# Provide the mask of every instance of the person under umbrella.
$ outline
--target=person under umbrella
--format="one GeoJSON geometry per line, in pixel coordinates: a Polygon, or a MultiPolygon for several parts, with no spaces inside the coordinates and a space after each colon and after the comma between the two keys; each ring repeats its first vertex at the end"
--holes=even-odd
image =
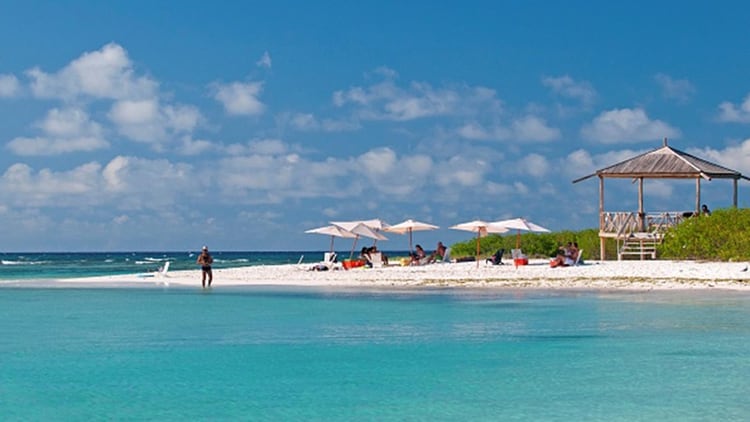
{"type": "Polygon", "coordinates": [[[476,257],[477,267],[479,266],[480,244],[480,238],[487,236],[488,233],[503,233],[508,231],[508,228],[493,226],[491,223],[480,220],[476,220],[458,224],[451,227],[451,229],[468,231],[472,232],[476,232],[476,257]]]}

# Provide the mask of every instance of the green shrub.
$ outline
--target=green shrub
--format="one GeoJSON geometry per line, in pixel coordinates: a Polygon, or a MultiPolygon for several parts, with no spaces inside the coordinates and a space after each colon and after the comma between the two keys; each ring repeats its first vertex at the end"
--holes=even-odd
{"type": "Polygon", "coordinates": [[[670,259],[684,259],[729,261],[750,260],[750,209],[727,208],[714,211],[711,216],[703,216],[691,218],[672,228],[665,235],[664,241],[657,250],[660,257],[670,259]]]}

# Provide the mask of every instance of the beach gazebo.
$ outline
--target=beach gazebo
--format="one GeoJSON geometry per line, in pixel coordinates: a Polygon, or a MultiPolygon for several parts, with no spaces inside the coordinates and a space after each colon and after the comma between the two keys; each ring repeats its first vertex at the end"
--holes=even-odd
{"type": "Polygon", "coordinates": [[[683,218],[700,214],[701,208],[701,180],[710,181],[714,179],[729,179],[733,181],[733,206],[737,207],[738,195],[738,183],[740,179],[750,180],[739,172],[708,161],[671,147],[664,137],[663,146],[645,153],[599,170],[592,174],[577,179],[572,182],[577,183],[596,176],[599,178],[599,222],[600,252],[601,260],[605,259],[605,241],[610,238],[616,239],[618,243],[618,259],[627,254],[650,255],[655,258],[655,244],[661,241],[661,236],[666,229],[680,222],[683,218]],[[644,209],[643,192],[643,179],[695,179],[695,212],[674,211],[655,213],[646,213],[644,209]],[[638,212],[604,211],[604,182],[606,178],[630,179],[638,183],[638,212]],[[633,249],[633,244],[640,245],[633,249]],[[619,247],[621,240],[624,246],[619,247]]]}

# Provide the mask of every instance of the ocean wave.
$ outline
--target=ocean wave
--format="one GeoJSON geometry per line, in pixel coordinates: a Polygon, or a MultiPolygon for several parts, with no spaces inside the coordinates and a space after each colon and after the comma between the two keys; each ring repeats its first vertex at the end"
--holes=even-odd
{"type": "Polygon", "coordinates": [[[20,261],[4,260],[0,260],[1,265],[40,265],[49,263],[49,261],[20,261]]]}
{"type": "Polygon", "coordinates": [[[214,259],[214,262],[219,263],[246,263],[250,262],[249,259],[245,258],[239,258],[237,259],[231,259],[227,260],[221,259],[214,259]]]}
{"type": "Polygon", "coordinates": [[[147,257],[142,258],[146,261],[153,262],[161,262],[169,260],[169,258],[159,258],[147,257]]]}

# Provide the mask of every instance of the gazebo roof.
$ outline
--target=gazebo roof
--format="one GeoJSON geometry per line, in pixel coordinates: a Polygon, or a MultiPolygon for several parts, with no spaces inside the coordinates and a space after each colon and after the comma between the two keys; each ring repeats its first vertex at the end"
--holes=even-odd
{"type": "Polygon", "coordinates": [[[670,147],[664,139],[664,146],[599,170],[592,174],[580,178],[573,181],[575,183],[597,176],[604,178],[684,178],[688,179],[703,178],[709,180],[714,178],[725,179],[750,179],[738,172],[670,147]]]}

